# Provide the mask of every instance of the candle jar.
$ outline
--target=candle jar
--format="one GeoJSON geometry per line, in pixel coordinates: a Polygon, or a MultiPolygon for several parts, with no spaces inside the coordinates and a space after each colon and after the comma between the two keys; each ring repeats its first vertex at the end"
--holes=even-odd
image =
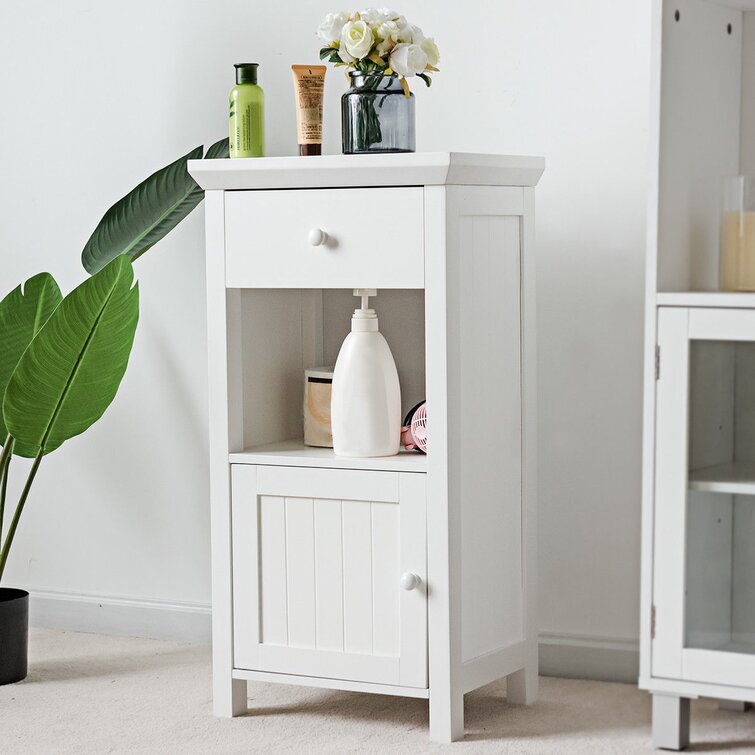
{"type": "Polygon", "coordinates": [[[304,444],[309,446],[333,448],[330,412],[330,407],[334,366],[329,366],[305,369],[304,403],[303,410],[304,444]]]}
{"type": "Polygon", "coordinates": [[[720,242],[720,273],[719,288],[724,291],[755,291],[755,178],[748,176],[738,176],[724,179],[723,185],[720,242]]]}

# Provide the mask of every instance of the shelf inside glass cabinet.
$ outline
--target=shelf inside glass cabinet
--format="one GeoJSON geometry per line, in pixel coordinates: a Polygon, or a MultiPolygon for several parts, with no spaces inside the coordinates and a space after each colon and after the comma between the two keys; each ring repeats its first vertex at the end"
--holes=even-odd
{"type": "Polygon", "coordinates": [[[743,495],[755,495],[755,461],[734,461],[710,466],[690,472],[689,489],[692,490],[743,495]]]}

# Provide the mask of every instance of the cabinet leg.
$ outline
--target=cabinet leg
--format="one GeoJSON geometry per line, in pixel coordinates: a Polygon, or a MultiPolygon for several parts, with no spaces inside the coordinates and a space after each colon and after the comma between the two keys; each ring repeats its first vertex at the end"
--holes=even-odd
{"type": "Polygon", "coordinates": [[[234,717],[245,714],[247,710],[247,684],[246,680],[230,679],[225,674],[222,679],[215,678],[213,688],[213,712],[216,717],[234,717]]]}
{"type": "Polygon", "coordinates": [[[718,709],[735,712],[745,712],[752,706],[749,702],[734,700],[729,700],[719,699],[718,704],[718,709]]]}
{"type": "Polygon", "coordinates": [[[433,691],[431,686],[429,704],[429,717],[430,739],[435,742],[448,743],[464,739],[464,693],[444,690],[445,694],[433,691]]]}
{"type": "Polygon", "coordinates": [[[653,744],[656,748],[674,750],[680,750],[686,748],[689,743],[690,709],[690,700],[682,697],[657,693],[653,693],[652,716],[652,732],[653,744]]]}
{"type": "Polygon", "coordinates": [[[538,680],[537,667],[529,665],[524,668],[517,671],[507,676],[507,702],[512,704],[523,705],[531,705],[536,701],[538,692],[538,680]]]}

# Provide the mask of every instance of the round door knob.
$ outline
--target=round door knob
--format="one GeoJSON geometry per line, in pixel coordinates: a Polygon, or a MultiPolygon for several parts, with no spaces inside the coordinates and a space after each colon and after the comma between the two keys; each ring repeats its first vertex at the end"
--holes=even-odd
{"type": "Polygon", "coordinates": [[[413,573],[407,572],[402,575],[400,581],[401,587],[405,590],[409,591],[415,589],[421,583],[421,579],[417,575],[413,573]]]}
{"type": "Polygon", "coordinates": [[[319,228],[314,228],[309,231],[308,237],[309,243],[313,246],[318,246],[326,244],[328,239],[328,234],[323,230],[319,228]]]}

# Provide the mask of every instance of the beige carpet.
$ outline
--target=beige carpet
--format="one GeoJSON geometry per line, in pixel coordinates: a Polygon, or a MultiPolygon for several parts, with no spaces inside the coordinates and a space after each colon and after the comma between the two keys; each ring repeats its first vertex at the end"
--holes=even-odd
{"type": "MultiPolygon", "coordinates": [[[[210,754],[219,753],[434,753],[452,749],[460,753],[631,753],[652,751],[649,740],[649,697],[631,685],[542,678],[540,701],[532,707],[509,706],[505,699],[505,683],[492,685],[466,696],[466,741],[450,746],[432,745],[427,738],[427,701],[254,683],[249,685],[250,714],[233,720],[213,719],[210,710],[210,661],[208,648],[176,643],[34,629],[31,640],[30,676],[22,683],[0,688],[0,753],[28,755],[110,753],[210,754]]],[[[712,700],[693,703],[692,752],[755,752],[755,713],[720,712],[712,700]]]]}

